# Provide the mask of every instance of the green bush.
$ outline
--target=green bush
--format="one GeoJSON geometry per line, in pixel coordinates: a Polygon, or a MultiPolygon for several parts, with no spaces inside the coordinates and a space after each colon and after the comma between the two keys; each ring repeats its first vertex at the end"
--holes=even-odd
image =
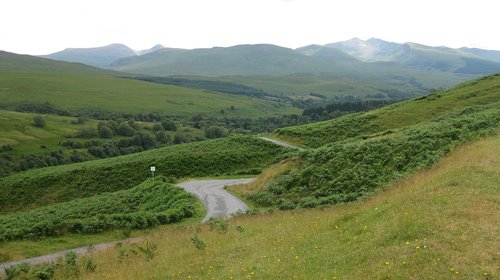
{"type": "MultiPolygon", "coordinates": [[[[117,228],[125,228],[141,229],[180,221],[195,214],[195,198],[180,188],[161,182],[157,181],[153,183],[147,182],[131,189],[98,195],[89,198],[77,199],[67,202],[25,211],[0,216],[0,240],[25,239],[38,239],[50,236],[56,236],[68,233],[94,233],[117,228]]],[[[71,255],[66,255],[67,260],[73,259],[71,255]]]]}

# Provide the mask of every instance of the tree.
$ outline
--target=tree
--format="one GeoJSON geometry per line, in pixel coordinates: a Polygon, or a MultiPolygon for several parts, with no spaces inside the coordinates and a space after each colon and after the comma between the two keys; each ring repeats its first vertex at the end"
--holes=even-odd
{"type": "Polygon", "coordinates": [[[46,126],[45,119],[40,115],[38,115],[33,117],[33,125],[36,127],[44,127],[46,126]]]}
{"type": "Polygon", "coordinates": [[[177,130],[177,126],[175,122],[167,120],[164,121],[163,120],[161,124],[165,130],[171,131],[175,131],[177,130]]]}
{"type": "Polygon", "coordinates": [[[227,137],[228,133],[227,132],[223,127],[216,126],[212,126],[206,129],[205,130],[205,136],[210,139],[217,138],[227,137]]]}
{"type": "Polygon", "coordinates": [[[98,130],[100,138],[106,138],[104,139],[112,138],[113,136],[113,131],[110,127],[106,126],[99,126],[98,130]]]}

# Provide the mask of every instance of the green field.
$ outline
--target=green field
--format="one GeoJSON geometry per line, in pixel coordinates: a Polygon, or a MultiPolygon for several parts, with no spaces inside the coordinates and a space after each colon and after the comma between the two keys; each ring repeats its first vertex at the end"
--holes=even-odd
{"type": "Polygon", "coordinates": [[[285,149],[268,142],[249,136],[235,135],[227,138],[170,146],[135,154],[105,159],[32,170],[11,175],[0,179],[0,213],[5,213],[34,208],[51,204],[118,190],[132,188],[150,176],[149,167],[153,165],[157,166],[157,175],[176,178],[244,174],[254,174],[271,163],[278,156],[284,153],[285,149]]]}
{"type": "Polygon", "coordinates": [[[228,116],[240,116],[253,117],[268,116],[292,113],[300,113],[299,109],[293,108],[286,104],[243,96],[238,96],[172,86],[121,78],[104,76],[88,76],[45,73],[26,73],[0,72],[0,103],[4,106],[14,106],[24,101],[29,101],[33,103],[43,103],[48,102],[57,107],[73,113],[89,110],[102,111],[107,112],[144,114],[156,112],[172,116],[186,116],[198,114],[207,114],[221,116],[220,110],[225,110],[228,116]],[[232,105],[235,109],[231,110],[232,105]]]}
{"type": "Polygon", "coordinates": [[[45,127],[37,127],[33,126],[33,118],[39,114],[22,113],[10,111],[0,110],[0,145],[11,145],[18,155],[39,153],[56,149],[61,147],[59,143],[75,135],[80,127],[91,126],[96,127],[98,122],[94,120],[86,120],[84,124],[71,124],[76,119],[73,117],[68,117],[49,115],[43,115],[46,124],[45,127]],[[46,148],[40,148],[41,144],[46,148]]]}

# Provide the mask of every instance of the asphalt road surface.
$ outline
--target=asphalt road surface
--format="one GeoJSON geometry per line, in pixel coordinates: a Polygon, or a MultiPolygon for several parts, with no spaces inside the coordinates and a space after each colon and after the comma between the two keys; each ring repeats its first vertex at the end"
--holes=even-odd
{"type": "Polygon", "coordinates": [[[227,217],[239,211],[246,211],[249,207],[242,201],[225,190],[224,191],[224,186],[230,185],[249,183],[255,178],[250,178],[246,179],[238,179],[216,180],[210,180],[188,181],[177,185],[188,192],[192,193],[200,199],[206,208],[207,212],[206,216],[203,218],[202,223],[213,217],[227,217]]]}

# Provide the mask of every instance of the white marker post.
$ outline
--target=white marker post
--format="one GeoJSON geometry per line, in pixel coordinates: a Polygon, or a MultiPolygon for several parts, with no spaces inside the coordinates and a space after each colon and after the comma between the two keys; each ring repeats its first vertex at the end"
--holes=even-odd
{"type": "Polygon", "coordinates": [[[152,173],[153,183],[154,181],[154,173],[156,170],[155,166],[151,166],[150,169],[150,170],[152,173]]]}

